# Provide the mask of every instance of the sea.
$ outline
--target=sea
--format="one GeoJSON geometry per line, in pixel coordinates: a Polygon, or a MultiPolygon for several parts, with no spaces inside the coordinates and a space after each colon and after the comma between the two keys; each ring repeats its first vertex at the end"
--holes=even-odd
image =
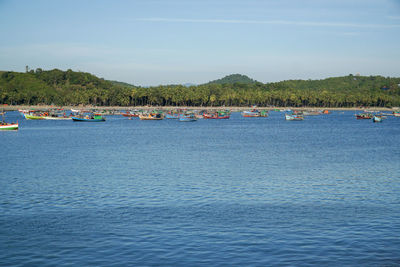
{"type": "Polygon", "coordinates": [[[303,121],[285,121],[284,113],[271,111],[268,118],[245,118],[235,112],[228,120],[199,120],[195,122],[180,122],[176,120],[148,121],[130,120],[121,116],[108,116],[106,122],[90,123],[67,121],[36,121],[23,119],[18,112],[7,112],[6,121],[19,121],[20,130],[0,132],[0,266],[400,266],[400,118],[389,116],[381,123],[374,123],[370,120],[356,120],[354,111],[334,111],[329,115],[309,116],[303,121]]]}

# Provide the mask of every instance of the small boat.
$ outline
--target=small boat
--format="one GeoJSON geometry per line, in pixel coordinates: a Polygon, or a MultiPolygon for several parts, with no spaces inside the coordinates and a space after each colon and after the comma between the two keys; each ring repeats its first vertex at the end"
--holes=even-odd
{"type": "Polygon", "coordinates": [[[374,116],[372,119],[372,120],[374,123],[377,122],[382,122],[383,120],[382,116],[374,116]]]}
{"type": "Polygon", "coordinates": [[[400,111],[393,111],[392,115],[393,113],[393,116],[398,117],[400,117],[400,111]]]}
{"type": "Polygon", "coordinates": [[[187,115],[183,115],[179,117],[179,121],[184,122],[192,122],[197,121],[197,116],[196,118],[195,114],[185,114],[187,115]]]}
{"type": "Polygon", "coordinates": [[[0,130],[18,130],[18,122],[16,123],[8,123],[4,121],[4,116],[5,112],[3,111],[1,115],[2,116],[2,120],[0,122],[0,130]]]}
{"type": "Polygon", "coordinates": [[[357,119],[371,119],[375,116],[373,114],[368,112],[364,112],[364,113],[357,114],[355,115],[357,119]]]}
{"type": "Polygon", "coordinates": [[[18,126],[18,122],[16,123],[12,123],[0,122],[0,130],[18,130],[19,124],[18,126]]]}
{"type": "Polygon", "coordinates": [[[303,115],[295,114],[285,114],[285,120],[292,121],[297,121],[304,120],[304,119],[303,115]]]}
{"type": "Polygon", "coordinates": [[[314,116],[321,115],[321,112],[320,111],[310,110],[305,110],[307,111],[303,111],[303,115],[306,116],[314,116]]]}
{"type": "Polygon", "coordinates": [[[230,117],[230,113],[226,111],[216,111],[218,112],[210,113],[204,113],[203,116],[204,119],[229,119],[230,117]]]}
{"type": "Polygon", "coordinates": [[[128,118],[135,117],[139,117],[139,115],[138,111],[128,111],[124,113],[121,113],[123,117],[130,117],[128,118]]]}
{"type": "Polygon", "coordinates": [[[43,119],[46,120],[71,120],[72,118],[73,117],[61,116],[44,116],[43,119]]]}
{"type": "Polygon", "coordinates": [[[166,119],[179,119],[180,118],[180,114],[167,113],[165,116],[166,119]]]}
{"type": "Polygon", "coordinates": [[[250,111],[244,111],[240,114],[244,117],[268,117],[268,111],[264,110],[261,111],[254,109],[250,111]]]}
{"type": "Polygon", "coordinates": [[[140,114],[139,116],[140,120],[160,120],[164,119],[164,117],[162,113],[151,113],[147,114],[140,114]]]}
{"type": "Polygon", "coordinates": [[[85,115],[87,116],[72,117],[73,122],[74,121],[81,122],[101,122],[105,121],[105,117],[104,117],[100,115],[91,115],[93,116],[85,115]]]}
{"type": "Polygon", "coordinates": [[[43,120],[45,119],[44,116],[40,115],[38,115],[26,114],[28,113],[24,114],[26,120],[43,120]]]}

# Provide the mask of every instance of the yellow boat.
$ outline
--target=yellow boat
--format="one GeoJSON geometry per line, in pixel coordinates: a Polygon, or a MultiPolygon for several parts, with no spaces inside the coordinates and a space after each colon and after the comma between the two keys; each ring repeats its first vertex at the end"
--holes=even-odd
{"type": "Polygon", "coordinates": [[[162,113],[156,113],[158,114],[152,113],[148,114],[140,114],[139,116],[140,120],[160,120],[164,119],[164,117],[162,113]]]}

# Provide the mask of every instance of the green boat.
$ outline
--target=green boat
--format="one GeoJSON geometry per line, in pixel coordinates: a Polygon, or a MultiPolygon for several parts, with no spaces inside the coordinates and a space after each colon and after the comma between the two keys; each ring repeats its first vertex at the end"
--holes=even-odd
{"type": "Polygon", "coordinates": [[[105,117],[104,117],[100,115],[95,115],[93,116],[86,116],[72,117],[73,122],[74,121],[81,122],[101,122],[105,121],[105,117]]]}
{"type": "Polygon", "coordinates": [[[16,123],[10,123],[0,122],[0,130],[18,130],[18,122],[16,123]]]}
{"type": "Polygon", "coordinates": [[[25,119],[30,120],[44,120],[44,117],[42,116],[32,115],[28,114],[24,114],[25,118],[25,119]]]}

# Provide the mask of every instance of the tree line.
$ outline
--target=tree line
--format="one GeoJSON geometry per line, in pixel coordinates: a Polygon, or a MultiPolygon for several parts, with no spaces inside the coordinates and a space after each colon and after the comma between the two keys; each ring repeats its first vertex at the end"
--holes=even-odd
{"type": "Polygon", "coordinates": [[[88,73],[69,70],[63,71],[56,69],[47,71],[36,69],[25,73],[15,72],[0,72],[0,104],[19,105],[35,105],[39,104],[56,105],[76,105],[113,106],[143,106],[147,105],[170,106],[245,106],[255,105],[260,106],[321,107],[349,107],[368,106],[385,107],[400,106],[400,78],[394,78],[379,76],[356,76],[352,75],[316,80],[291,80],[265,84],[260,82],[244,83],[239,82],[227,83],[209,83],[195,86],[167,85],[148,87],[135,86],[119,82],[105,80],[88,73]]]}

